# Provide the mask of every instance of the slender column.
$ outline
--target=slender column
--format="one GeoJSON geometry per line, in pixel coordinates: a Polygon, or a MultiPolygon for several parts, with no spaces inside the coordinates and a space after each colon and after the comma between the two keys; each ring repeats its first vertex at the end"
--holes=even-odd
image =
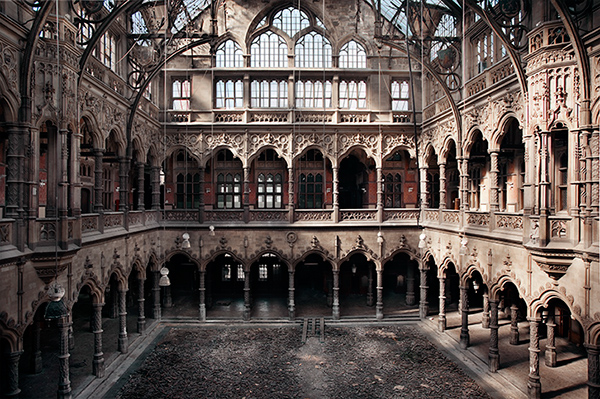
{"type": "Polygon", "coordinates": [[[138,312],[137,331],[140,335],[144,335],[146,323],[145,318],[145,308],[144,287],[145,279],[139,278],[138,281],[138,312]]]}
{"type": "Polygon", "coordinates": [[[295,273],[293,269],[290,269],[288,273],[289,274],[288,291],[289,289],[288,298],[288,303],[289,317],[292,322],[295,318],[295,289],[294,285],[295,281],[295,273]]]}
{"type": "Polygon", "coordinates": [[[557,355],[555,343],[555,332],[556,324],[554,323],[553,316],[550,316],[546,324],[547,330],[547,334],[545,356],[545,362],[546,366],[551,367],[556,367],[557,359],[557,355]]]}
{"type": "Polygon", "coordinates": [[[198,197],[199,206],[198,204],[199,210],[199,223],[203,223],[204,221],[205,200],[204,196],[205,190],[205,180],[204,182],[205,174],[205,168],[201,167],[198,169],[199,173],[199,179],[198,184],[199,188],[198,197]]]}
{"type": "Polygon", "coordinates": [[[482,324],[482,328],[486,328],[485,329],[489,328],[490,322],[490,313],[489,296],[487,291],[483,293],[483,303],[482,324]]]}
{"type": "Polygon", "coordinates": [[[443,209],[447,208],[446,183],[446,164],[440,162],[439,166],[439,170],[440,192],[440,209],[443,209]]]}
{"type": "Polygon", "coordinates": [[[4,397],[14,397],[18,396],[21,391],[19,387],[19,362],[22,351],[13,352],[7,353],[6,384],[4,394],[3,392],[4,397]]]}
{"type": "Polygon", "coordinates": [[[383,270],[377,270],[377,284],[376,289],[377,293],[376,294],[377,298],[376,305],[376,318],[379,319],[383,319],[383,270]]]}
{"type": "Polygon", "coordinates": [[[427,294],[428,296],[427,274],[427,269],[423,268],[420,268],[420,304],[419,308],[420,312],[420,318],[424,320],[427,316],[429,308],[428,307],[427,294]]]}
{"type": "Polygon", "coordinates": [[[596,399],[600,398],[600,346],[588,344],[586,347],[588,355],[588,398],[592,399],[596,399]]]}
{"type": "Polygon", "coordinates": [[[407,267],[407,277],[406,281],[407,281],[406,304],[409,306],[413,306],[415,303],[415,291],[414,276],[414,269],[413,267],[410,263],[407,267]]]}
{"type": "Polygon", "coordinates": [[[488,362],[489,371],[494,373],[498,371],[499,365],[499,359],[498,336],[498,301],[494,299],[489,301],[490,311],[490,331],[489,358],[489,364],[488,362]]]}
{"type": "Polygon", "coordinates": [[[444,332],[446,328],[446,315],[445,311],[446,299],[445,292],[446,294],[446,281],[445,277],[439,277],[439,306],[438,325],[438,329],[440,332],[444,332]]]}
{"type": "Polygon", "coordinates": [[[145,206],[144,205],[144,193],[145,195],[144,188],[145,166],[144,162],[139,162],[135,165],[137,166],[137,173],[138,177],[137,186],[138,197],[137,202],[137,210],[144,210],[145,206]]]}
{"type": "Polygon", "coordinates": [[[55,205],[58,215],[62,218],[66,218],[70,204],[67,203],[68,199],[67,191],[69,187],[68,164],[69,150],[67,144],[67,138],[68,130],[64,128],[60,128],[57,136],[58,144],[58,156],[61,158],[57,160],[57,177],[56,175],[58,201],[55,205]]]}
{"type": "Polygon", "coordinates": [[[249,210],[250,194],[249,196],[250,190],[250,169],[249,167],[245,167],[243,168],[244,174],[244,180],[243,185],[244,189],[243,196],[244,221],[247,223],[249,220],[249,210]]]}
{"type": "Polygon", "coordinates": [[[102,346],[102,336],[103,332],[102,325],[102,309],[105,303],[95,303],[91,306],[93,307],[92,326],[92,331],[94,335],[94,347],[93,364],[93,368],[92,372],[96,377],[100,378],[104,377],[105,366],[105,362],[104,357],[102,346]]]}
{"type": "Polygon", "coordinates": [[[160,209],[160,166],[151,166],[151,176],[152,198],[152,210],[156,210],[160,209]]]}
{"type": "Polygon", "coordinates": [[[128,191],[128,172],[129,162],[127,157],[119,157],[119,207],[118,211],[126,212],[128,208],[128,191]]]}
{"type": "Polygon", "coordinates": [[[250,271],[245,269],[244,273],[245,277],[244,284],[244,300],[245,304],[243,317],[246,321],[250,320],[251,313],[250,292],[250,271]]]}
{"type": "Polygon", "coordinates": [[[60,336],[60,350],[58,358],[59,358],[59,379],[57,395],[58,399],[69,399],[72,397],[71,392],[71,387],[69,375],[69,360],[70,356],[68,348],[68,330],[71,324],[67,317],[64,317],[58,320],[58,325],[60,336]]]}
{"type": "Polygon", "coordinates": [[[126,309],[126,290],[119,290],[119,329],[118,346],[118,350],[123,354],[128,352],[128,339],[126,325],[126,318],[127,314],[126,309]]]}
{"type": "Polygon", "coordinates": [[[70,328],[69,326],[68,336],[69,350],[73,350],[75,347],[73,330],[72,323],[71,324],[70,328]]]}
{"type": "Polygon", "coordinates": [[[21,175],[22,169],[20,166],[23,160],[24,156],[21,152],[25,149],[22,143],[22,131],[15,125],[11,124],[7,126],[8,140],[8,147],[6,157],[7,166],[6,171],[6,217],[17,218],[18,214],[21,209],[23,202],[21,199],[23,194],[22,189],[23,180],[21,175]]]}
{"type": "Polygon", "coordinates": [[[383,189],[383,175],[381,166],[376,168],[376,172],[377,202],[378,220],[380,223],[383,222],[383,210],[384,206],[383,189]]]}
{"type": "Polygon", "coordinates": [[[517,317],[518,313],[518,307],[517,305],[513,303],[510,308],[511,314],[510,337],[510,341],[509,341],[511,345],[518,345],[519,343],[519,334],[517,317]]]}
{"type": "Polygon", "coordinates": [[[206,276],[206,270],[200,270],[199,279],[199,321],[206,321],[206,282],[205,284],[206,276]]]}
{"type": "Polygon", "coordinates": [[[528,397],[531,399],[539,399],[541,396],[541,385],[539,373],[539,352],[540,352],[538,331],[540,322],[540,318],[530,318],[530,328],[529,365],[529,373],[527,386],[528,388],[528,397]]]}
{"type": "Polygon", "coordinates": [[[498,151],[490,151],[490,211],[499,211],[498,184],[498,175],[499,171],[498,166],[498,151]]]}
{"type": "Polygon", "coordinates": [[[421,167],[419,168],[420,174],[421,197],[420,199],[421,201],[421,208],[427,208],[429,207],[428,198],[428,189],[427,172],[428,168],[426,167],[421,167]]]}
{"type": "Polygon", "coordinates": [[[367,298],[367,306],[372,306],[374,305],[373,284],[373,267],[369,267],[368,272],[368,277],[367,298]]]}
{"type": "Polygon", "coordinates": [[[333,178],[333,183],[332,181],[333,189],[332,187],[333,193],[333,219],[336,223],[339,219],[339,176],[338,171],[339,171],[338,167],[334,167],[332,168],[333,178]]]}
{"type": "Polygon", "coordinates": [[[30,369],[33,374],[37,374],[42,372],[43,366],[42,362],[41,341],[41,321],[34,321],[33,329],[32,346],[32,350],[33,354],[31,358],[31,367],[30,369]]]}
{"type": "Polygon", "coordinates": [[[295,189],[294,170],[290,167],[288,170],[288,202],[289,218],[289,222],[292,223],[294,222],[295,198],[295,189]]]}
{"type": "Polygon", "coordinates": [[[459,164],[460,172],[459,180],[461,197],[460,199],[461,205],[461,209],[465,210],[469,210],[470,204],[469,206],[468,189],[468,159],[461,159],[463,160],[458,160],[459,164]]]}
{"type": "Polygon", "coordinates": [[[333,297],[332,314],[333,320],[339,320],[340,316],[339,295],[339,270],[333,270],[333,297]]]}
{"type": "Polygon", "coordinates": [[[469,345],[469,339],[468,318],[469,308],[467,290],[467,284],[460,286],[461,308],[461,317],[462,321],[461,325],[460,342],[460,347],[465,350],[469,345]]]}
{"type": "Polygon", "coordinates": [[[103,192],[103,159],[104,149],[98,148],[93,149],[95,163],[94,176],[94,212],[99,213],[103,213],[103,204],[102,200],[103,192]]]}
{"type": "Polygon", "coordinates": [[[156,321],[161,319],[161,314],[160,291],[159,281],[160,277],[160,271],[152,271],[153,279],[152,298],[153,296],[153,317],[156,321]]]}

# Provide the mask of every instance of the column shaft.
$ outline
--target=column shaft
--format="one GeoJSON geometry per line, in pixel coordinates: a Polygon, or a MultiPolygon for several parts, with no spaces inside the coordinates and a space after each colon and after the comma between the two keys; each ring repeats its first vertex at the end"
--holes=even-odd
{"type": "Polygon", "coordinates": [[[519,343],[519,334],[517,317],[518,315],[518,309],[517,305],[513,303],[510,308],[511,314],[510,337],[510,344],[513,345],[518,345],[519,343]]]}
{"type": "Polygon", "coordinates": [[[333,320],[339,320],[340,316],[339,295],[339,270],[333,270],[333,297],[332,314],[333,320]]]}
{"type": "Polygon", "coordinates": [[[250,290],[251,289],[250,284],[250,273],[249,269],[244,271],[245,276],[244,285],[244,312],[243,316],[244,320],[250,320],[251,313],[250,290]]]}
{"type": "Polygon", "coordinates": [[[545,354],[545,362],[546,366],[551,367],[556,367],[557,357],[555,342],[555,330],[556,324],[554,324],[553,320],[549,320],[546,324],[547,332],[546,347],[545,354]]]}
{"type": "Polygon", "coordinates": [[[144,335],[146,322],[145,319],[145,300],[144,289],[145,279],[139,278],[138,281],[138,312],[137,331],[140,335],[144,335]]]}
{"type": "Polygon", "coordinates": [[[539,343],[539,332],[538,332],[540,320],[536,318],[530,318],[530,329],[529,364],[530,362],[528,381],[527,385],[528,389],[528,397],[531,399],[539,399],[541,396],[541,386],[539,372],[539,354],[540,350],[539,343]]]}
{"type": "Polygon", "coordinates": [[[446,299],[445,292],[446,294],[446,281],[445,277],[439,277],[439,306],[438,325],[438,329],[440,332],[444,332],[446,328],[446,315],[445,311],[446,299]]]}
{"type": "Polygon", "coordinates": [[[4,397],[16,397],[21,391],[19,387],[19,365],[20,357],[23,351],[17,351],[15,352],[11,352],[7,354],[6,375],[6,384],[4,392],[4,397]]]}
{"type": "Polygon", "coordinates": [[[588,399],[600,399],[600,346],[588,344],[586,347],[588,355],[588,399]]]}
{"type": "Polygon", "coordinates": [[[376,303],[376,318],[379,319],[383,319],[383,270],[377,270],[377,284],[376,289],[377,293],[376,294],[377,298],[376,303]]]}
{"type": "Polygon", "coordinates": [[[68,331],[71,324],[68,320],[68,315],[58,320],[58,325],[60,337],[59,367],[59,379],[57,397],[60,399],[72,399],[71,390],[69,366],[69,360],[70,356],[68,348],[68,331]]]}
{"type": "Polygon", "coordinates": [[[421,319],[425,319],[427,316],[429,308],[428,307],[428,303],[427,298],[428,294],[427,275],[427,269],[423,268],[420,268],[420,304],[419,311],[421,319]]]}
{"type": "Polygon", "coordinates": [[[205,284],[206,276],[206,271],[201,269],[199,277],[199,321],[206,321],[206,282],[205,284]]]}
{"type": "Polygon", "coordinates": [[[292,322],[295,318],[295,285],[294,287],[295,280],[294,276],[295,274],[294,270],[290,269],[288,273],[289,274],[288,279],[289,277],[288,286],[289,291],[288,296],[288,303],[289,317],[292,322]]]}
{"type": "Polygon", "coordinates": [[[156,321],[161,319],[161,313],[160,290],[159,282],[160,276],[160,271],[152,271],[153,279],[152,297],[153,301],[153,317],[156,321]]]}
{"type": "Polygon", "coordinates": [[[469,306],[468,301],[467,288],[466,284],[460,286],[461,306],[461,318],[462,322],[461,324],[460,343],[460,347],[465,350],[469,345],[469,337],[468,320],[469,306]]]}
{"type": "Polygon", "coordinates": [[[127,314],[126,309],[126,290],[119,290],[119,329],[118,346],[118,350],[122,353],[128,353],[128,339],[126,325],[126,318],[127,314]]]}
{"type": "Polygon", "coordinates": [[[483,303],[482,324],[482,328],[489,328],[490,320],[490,313],[489,296],[487,292],[483,292],[483,303]]]}
{"type": "Polygon", "coordinates": [[[103,332],[102,325],[102,309],[105,303],[95,303],[91,306],[93,307],[92,324],[92,331],[94,335],[94,347],[93,364],[93,368],[92,372],[96,377],[100,378],[104,377],[105,365],[104,356],[102,346],[102,336],[103,332]]]}
{"type": "Polygon", "coordinates": [[[489,301],[490,311],[490,322],[489,326],[490,330],[489,358],[489,364],[488,362],[489,371],[494,373],[498,371],[499,365],[499,360],[498,337],[498,301],[494,299],[489,301]]]}

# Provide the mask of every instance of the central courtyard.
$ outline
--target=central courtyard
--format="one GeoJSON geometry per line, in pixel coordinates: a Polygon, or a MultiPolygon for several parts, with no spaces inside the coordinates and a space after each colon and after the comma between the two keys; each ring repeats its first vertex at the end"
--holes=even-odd
{"type": "Polygon", "coordinates": [[[150,345],[139,363],[133,366],[105,396],[125,399],[144,398],[394,398],[488,398],[488,394],[452,362],[448,359],[413,326],[361,326],[327,327],[322,330],[317,318],[317,323],[310,323],[307,328],[289,327],[246,327],[242,326],[193,328],[185,327],[171,327],[157,338],[154,345],[150,345]]]}

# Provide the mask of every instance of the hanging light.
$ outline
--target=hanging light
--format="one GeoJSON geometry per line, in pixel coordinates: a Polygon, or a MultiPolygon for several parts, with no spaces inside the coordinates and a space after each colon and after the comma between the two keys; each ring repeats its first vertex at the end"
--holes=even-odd
{"type": "Polygon", "coordinates": [[[384,242],[384,238],[382,233],[380,230],[377,235],[377,242],[381,244],[382,243],[384,242]]]}
{"type": "Polygon", "coordinates": [[[542,322],[545,323],[548,321],[549,316],[549,312],[547,308],[544,308],[541,313],[542,322]]]}
{"type": "Polygon", "coordinates": [[[480,286],[477,280],[473,279],[475,280],[472,280],[472,282],[473,288],[476,293],[479,291],[480,286]]]}
{"type": "Polygon", "coordinates": [[[62,299],[65,294],[65,290],[63,286],[55,280],[54,282],[49,285],[48,290],[48,294],[50,301],[46,307],[44,317],[46,320],[50,320],[59,319],[68,316],[68,310],[62,299]]]}
{"type": "Polygon", "coordinates": [[[356,274],[357,270],[357,268],[356,264],[352,264],[352,269],[351,267],[352,273],[352,274],[356,274]]]}
{"type": "Polygon", "coordinates": [[[461,244],[459,252],[460,255],[464,255],[467,254],[468,250],[467,246],[468,244],[468,240],[467,238],[463,236],[461,240],[461,244]]]}
{"type": "Polygon", "coordinates": [[[184,249],[188,249],[192,247],[191,246],[189,239],[190,237],[188,233],[187,232],[182,235],[183,240],[182,245],[183,250],[184,249]]]}
{"type": "Polygon", "coordinates": [[[168,268],[164,267],[163,266],[160,270],[161,277],[160,278],[159,282],[159,286],[164,287],[169,286],[171,285],[170,280],[168,276],[169,272],[168,268]]]}
{"type": "Polygon", "coordinates": [[[418,248],[422,249],[426,248],[426,239],[427,237],[425,233],[421,233],[419,237],[419,239],[418,248]]]}
{"type": "Polygon", "coordinates": [[[212,225],[210,225],[209,228],[209,234],[210,236],[214,236],[215,234],[215,227],[212,225]]]}

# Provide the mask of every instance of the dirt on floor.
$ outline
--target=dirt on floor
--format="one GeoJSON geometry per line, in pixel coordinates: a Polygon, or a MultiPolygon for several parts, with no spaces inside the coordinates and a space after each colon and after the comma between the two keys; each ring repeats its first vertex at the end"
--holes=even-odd
{"type": "Polygon", "coordinates": [[[309,337],[305,343],[301,343],[301,331],[298,327],[268,328],[173,328],[147,357],[141,367],[131,375],[118,397],[123,399],[146,398],[332,398],[488,398],[487,393],[442,354],[415,328],[410,326],[372,327],[332,327],[326,326],[324,343],[317,337],[309,337]]]}

